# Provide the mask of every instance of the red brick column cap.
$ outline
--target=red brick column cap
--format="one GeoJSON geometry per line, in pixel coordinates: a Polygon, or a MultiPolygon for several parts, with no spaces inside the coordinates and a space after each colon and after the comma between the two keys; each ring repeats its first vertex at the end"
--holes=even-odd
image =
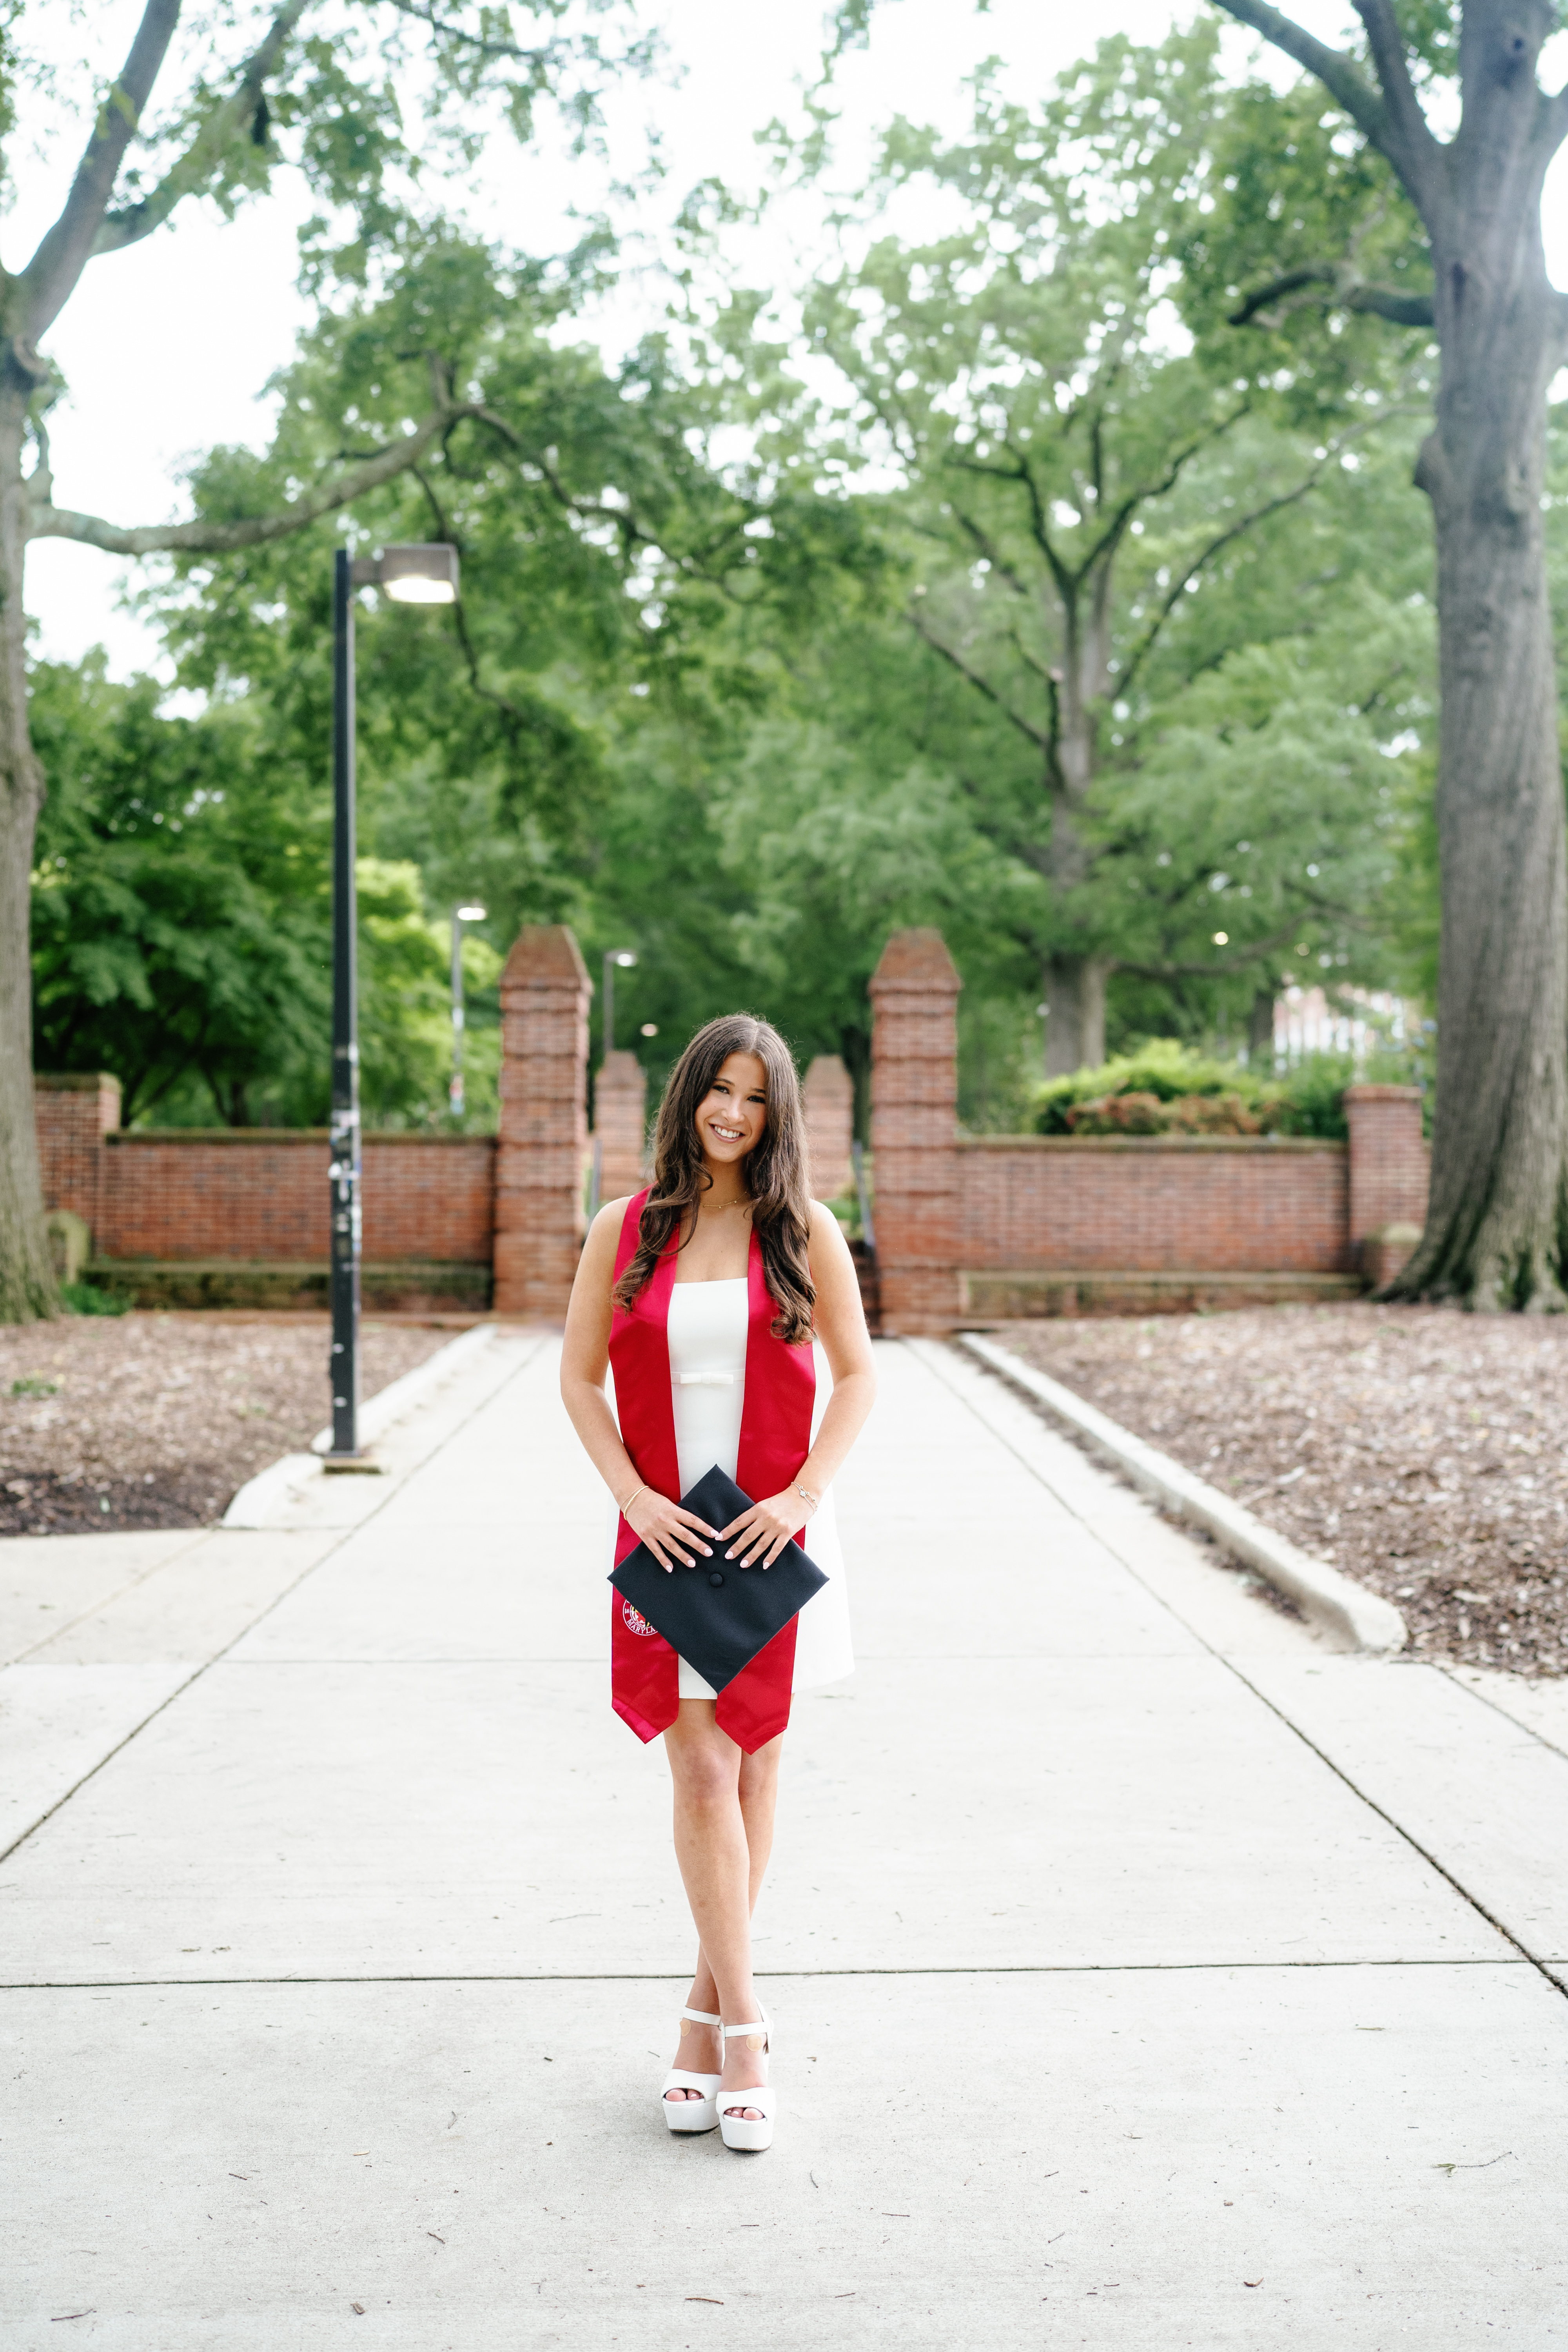
{"type": "Polygon", "coordinates": [[[933,928],[920,926],[890,934],[868,986],[872,997],[894,992],[958,995],[963,985],[941,931],[933,928]]]}
{"type": "Polygon", "coordinates": [[[72,1091],[89,1092],[110,1088],[117,1097],[121,1091],[121,1080],[111,1074],[102,1072],[54,1074],[36,1073],[33,1081],[36,1088],[51,1091],[72,1091]]]}
{"type": "Polygon", "coordinates": [[[593,989],[575,936],[568,925],[524,925],[511,949],[501,976],[501,989],[521,986],[593,989]]]}
{"type": "Polygon", "coordinates": [[[1417,1087],[1394,1084],[1356,1082],[1344,1090],[1343,1100],[1347,1103],[1419,1100],[1421,1089],[1417,1087]]]}

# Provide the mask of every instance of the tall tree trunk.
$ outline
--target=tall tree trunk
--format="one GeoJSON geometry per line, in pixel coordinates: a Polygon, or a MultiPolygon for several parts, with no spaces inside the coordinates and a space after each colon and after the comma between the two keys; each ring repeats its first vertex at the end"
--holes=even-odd
{"type": "Polygon", "coordinates": [[[1249,1012],[1247,1028],[1247,1047],[1249,1065],[1262,1057],[1272,1063],[1275,1045],[1275,1024],[1276,992],[1272,988],[1255,990],[1249,1012]]]}
{"type": "Polygon", "coordinates": [[[1047,1080],[1100,1065],[1105,1059],[1106,984],[1113,965],[1110,959],[1071,950],[1060,935],[1077,927],[1064,902],[1089,877],[1094,860],[1079,825],[1079,811],[1093,782],[1096,747],[1095,698],[1104,685],[1106,640],[1104,627],[1086,629],[1077,607],[1064,596],[1065,667],[1052,775],[1047,781],[1052,802],[1048,879],[1058,910],[1058,946],[1044,961],[1043,974],[1047,1009],[1045,1061],[1047,1080]]]}
{"type": "Polygon", "coordinates": [[[1568,926],[1563,775],[1542,518],[1546,389],[1563,355],[1562,302],[1546,279],[1536,213],[1504,246],[1494,190],[1483,181],[1458,216],[1447,250],[1434,242],[1435,306],[1444,360],[1436,427],[1424,447],[1415,477],[1433,502],[1437,551],[1442,709],[1437,810],[1442,896],[1436,1095],[1430,1211],[1422,1244],[1394,1286],[1399,1297],[1458,1297],[1476,1308],[1562,1309],[1568,1224],[1568,926]]]}
{"type": "MultiPolygon", "coordinates": [[[[1390,1291],[1395,1297],[1458,1297],[1475,1308],[1560,1309],[1568,1305],[1568,934],[1563,784],[1541,509],[1547,388],[1568,351],[1568,300],[1550,284],[1539,222],[1544,178],[1568,129],[1568,101],[1542,89],[1536,68],[1559,20],[1554,0],[1463,0],[1458,14],[1459,125],[1439,141],[1426,114],[1407,44],[1410,17],[1390,0],[1356,0],[1371,67],[1323,43],[1266,0],[1217,1],[1315,74],[1398,173],[1427,228],[1434,275],[1431,312],[1442,358],[1436,425],[1423,447],[1415,478],[1433,502],[1438,566],[1441,734],[1437,812],[1442,892],[1436,1109],[1428,1220],[1421,1244],[1390,1291]]],[[[1422,324],[1420,298],[1359,279],[1349,304],[1406,324],[1422,324]]],[[[1266,299],[1305,282],[1299,273],[1266,299]]],[[[1256,315],[1256,296],[1236,320],[1256,315]]]]}
{"type": "Polygon", "coordinates": [[[1047,1007],[1046,1034],[1046,1078],[1070,1076],[1084,1067],[1096,1067],[1105,1060],[1106,985],[1112,964],[1105,958],[1064,955],[1047,958],[1043,969],[1047,1007]]]}
{"type": "Polygon", "coordinates": [[[58,1297],[43,1226],[44,1204],[37,1140],[31,1056],[30,887],[37,820],[43,795],[43,774],[28,734],[23,593],[26,496],[21,467],[28,394],[12,377],[0,383],[0,1322],[27,1321],[58,1312],[58,1297]]]}

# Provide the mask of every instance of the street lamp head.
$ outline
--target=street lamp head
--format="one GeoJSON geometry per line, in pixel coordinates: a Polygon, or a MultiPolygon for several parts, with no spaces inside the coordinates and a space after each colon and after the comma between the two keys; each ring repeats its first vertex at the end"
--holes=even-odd
{"type": "Polygon", "coordinates": [[[413,604],[443,604],[456,602],[458,589],[458,551],[447,542],[389,546],[383,551],[376,563],[376,579],[391,601],[413,604]]]}
{"type": "Polygon", "coordinates": [[[622,968],[632,968],[637,963],[637,958],[636,953],[628,950],[612,950],[608,960],[616,966],[622,968]]]}
{"type": "Polygon", "coordinates": [[[477,904],[467,904],[456,908],[457,920],[467,922],[486,920],[487,911],[485,908],[477,904]]]}

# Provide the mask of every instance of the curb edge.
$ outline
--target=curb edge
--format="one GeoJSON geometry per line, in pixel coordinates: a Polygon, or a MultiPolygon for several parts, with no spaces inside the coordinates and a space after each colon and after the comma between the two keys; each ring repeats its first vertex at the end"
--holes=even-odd
{"type": "Polygon", "coordinates": [[[1356,1650],[1384,1655],[1405,1647],[1408,1631],[1397,1608],[1278,1534],[1250,1512],[1055,1381],[978,1333],[954,1333],[954,1342],[1066,1424],[1140,1488],[1178,1517],[1203,1528],[1216,1542],[1298,1603],[1309,1617],[1356,1650]]]}

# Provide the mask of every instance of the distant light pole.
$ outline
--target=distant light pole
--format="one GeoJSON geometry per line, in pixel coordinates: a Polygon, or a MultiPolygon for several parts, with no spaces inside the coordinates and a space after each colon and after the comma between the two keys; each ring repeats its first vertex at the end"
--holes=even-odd
{"type": "Polygon", "coordinates": [[[603,1050],[606,1059],[614,1048],[614,975],[616,968],[628,969],[636,966],[638,959],[634,951],[624,948],[605,951],[603,961],[603,1050]]]}
{"type": "Polygon", "coordinates": [[[360,1125],[357,1018],[354,771],[355,742],[353,591],[361,585],[380,585],[393,601],[410,604],[448,604],[457,601],[458,551],[449,544],[389,546],[377,557],[355,558],[341,548],[335,557],[333,599],[333,656],[332,1046],[330,1179],[331,1447],[324,1461],[329,1469],[362,1466],[358,1440],[362,1144],[360,1125]]]}
{"type": "Polygon", "coordinates": [[[463,1064],[465,1021],[461,955],[462,924],[485,920],[487,909],[478,904],[468,904],[455,908],[451,924],[451,1019],[453,1034],[452,1072],[449,1087],[449,1109],[454,1118],[461,1118],[465,1112],[465,1087],[463,1064]]]}

